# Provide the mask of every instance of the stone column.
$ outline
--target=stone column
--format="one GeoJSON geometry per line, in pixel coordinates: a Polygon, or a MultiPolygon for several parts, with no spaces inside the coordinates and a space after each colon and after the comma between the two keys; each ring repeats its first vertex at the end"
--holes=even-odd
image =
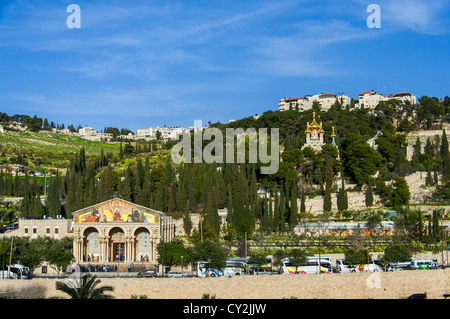
{"type": "Polygon", "coordinates": [[[130,242],[131,250],[130,248],[131,254],[131,260],[132,262],[136,261],[135,252],[136,254],[135,247],[135,236],[133,236],[130,238],[130,242]]]}

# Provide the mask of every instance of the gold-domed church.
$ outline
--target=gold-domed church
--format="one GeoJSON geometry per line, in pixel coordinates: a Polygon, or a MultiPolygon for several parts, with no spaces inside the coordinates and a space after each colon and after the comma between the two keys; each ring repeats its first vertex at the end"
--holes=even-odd
{"type": "Polygon", "coordinates": [[[323,130],[322,125],[319,125],[316,121],[315,116],[315,112],[313,112],[313,120],[311,124],[307,123],[307,129],[305,130],[306,136],[306,143],[302,146],[302,150],[307,147],[309,147],[313,149],[318,152],[322,150],[323,145],[325,145],[324,139],[324,135],[325,131],[323,130]]]}
{"type": "MultiPolygon", "coordinates": [[[[309,147],[319,153],[322,149],[323,145],[325,145],[324,138],[325,131],[322,127],[322,122],[319,126],[315,118],[316,113],[313,111],[313,120],[311,124],[307,123],[307,129],[305,130],[306,136],[306,142],[301,148],[302,150],[307,147],[309,147]]],[[[332,140],[331,144],[337,148],[335,141],[336,135],[333,126],[333,130],[331,136],[332,140]]]]}

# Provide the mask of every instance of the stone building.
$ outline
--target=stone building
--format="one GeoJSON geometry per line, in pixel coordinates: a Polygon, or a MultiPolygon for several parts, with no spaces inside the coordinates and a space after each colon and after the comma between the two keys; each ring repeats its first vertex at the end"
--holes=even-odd
{"type": "Polygon", "coordinates": [[[116,198],[73,212],[73,254],[76,262],[100,262],[104,263],[116,261],[131,262],[148,262],[156,265],[157,256],[156,245],[162,241],[166,242],[172,240],[175,234],[175,228],[171,218],[167,216],[162,212],[141,206],[118,198],[116,198]]]}
{"type": "Polygon", "coordinates": [[[8,235],[11,236],[15,236],[28,237],[32,239],[39,237],[50,237],[56,239],[61,239],[65,237],[71,237],[72,233],[72,219],[52,219],[20,219],[18,229],[8,235]]]}

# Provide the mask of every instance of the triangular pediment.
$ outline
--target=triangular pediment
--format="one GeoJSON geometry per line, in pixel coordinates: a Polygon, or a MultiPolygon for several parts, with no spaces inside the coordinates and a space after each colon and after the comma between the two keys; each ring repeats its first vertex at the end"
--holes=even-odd
{"type": "Polygon", "coordinates": [[[147,223],[160,223],[161,217],[165,217],[164,213],[118,198],[114,198],[73,212],[74,223],[105,223],[109,222],[114,223],[114,222],[147,223]]]}

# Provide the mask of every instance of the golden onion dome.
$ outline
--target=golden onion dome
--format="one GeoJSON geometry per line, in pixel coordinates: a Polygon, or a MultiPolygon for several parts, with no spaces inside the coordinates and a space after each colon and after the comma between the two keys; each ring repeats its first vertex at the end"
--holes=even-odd
{"type": "Polygon", "coordinates": [[[306,134],[310,134],[313,131],[318,131],[319,134],[323,134],[326,132],[322,129],[321,125],[318,124],[315,119],[315,112],[313,112],[313,121],[308,126],[306,130],[305,131],[306,134]]]}
{"type": "Polygon", "coordinates": [[[336,136],[334,129],[334,125],[332,128],[332,132],[331,137],[333,138],[337,137],[336,136]]]}

